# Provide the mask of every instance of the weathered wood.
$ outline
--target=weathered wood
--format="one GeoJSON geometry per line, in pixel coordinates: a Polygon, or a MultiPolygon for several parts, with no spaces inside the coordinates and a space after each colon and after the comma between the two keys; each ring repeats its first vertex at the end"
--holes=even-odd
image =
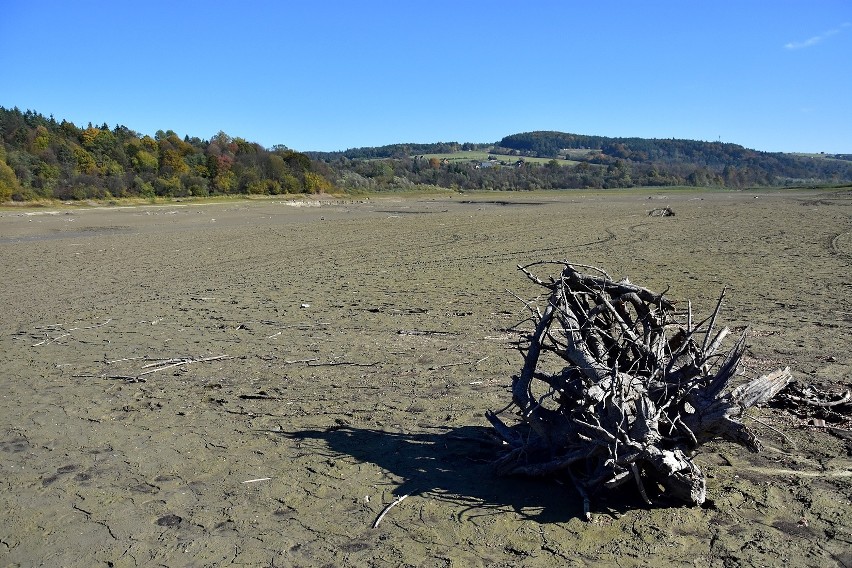
{"type": "Polygon", "coordinates": [[[793,379],[789,368],[771,373],[734,388],[733,381],[746,345],[742,335],[724,355],[718,354],[730,329],[715,330],[725,294],[723,290],[711,316],[695,325],[690,302],[685,313],[676,313],[674,301],[626,280],[615,281],[601,269],[587,266],[598,274],[584,274],[569,262],[557,263],[547,261],[518,267],[531,281],[550,291],[544,312],[529,305],[535,325],[523,346],[524,364],[512,383],[512,401],[522,422],[510,427],[493,412],[485,414],[509,449],[494,463],[499,474],[538,477],[561,477],[573,483],[584,500],[584,510],[597,493],[633,481],[644,501],[650,503],[646,481],[662,486],[666,496],[700,505],[706,498],[705,476],[690,457],[701,443],[718,436],[733,440],[757,451],[760,443],[740,420],[748,407],[766,403],[793,379]],[[538,278],[529,267],[546,264],[562,266],[558,277],[538,278]],[[562,366],[558,372],[542,371],[562,366]]]}
{"type": "Polygon", "coordinates": [[[789,410],[803,418],[811,419],[815,425],[819,419],[824,426],[827,421],[843,427],[845,431],[852,431],[852,391],[848,390],[832,393],[823,390],[814,385],[807,385],[794,381],[781,389],[772,399],[772,406],[778,406],[789,410]]]}
{"type": "Polygon", "coordinates": [[[664,207],[652,209],[648,214],[650,216],[666,217],[671,216],[675,216],[675,211],[669,206],[664,207]]]}

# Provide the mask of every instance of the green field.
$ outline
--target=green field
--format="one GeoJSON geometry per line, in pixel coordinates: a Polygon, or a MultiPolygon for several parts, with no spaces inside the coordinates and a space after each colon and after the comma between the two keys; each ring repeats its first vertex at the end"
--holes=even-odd
{"type": "MultiPolygon", "coordinates": [[[[446,159],[452,162],[487,161],[490,155],[500,161],[504,161],[508,163],[513,163],[521,158],[528,163],[546,164],[552,161],[552,158],[543,158],[520,156],[512,156],[492,153],[481,151],[461,151],[452,153],[417,154],[425,159],[436,158],[440,160],[446,159]]],[[[577,165],[580,161],[561,159],[555,161],[562,166],[572,166],[577,165]]],[[[589,152],[585,150],[580,152],[589,152]]]]}

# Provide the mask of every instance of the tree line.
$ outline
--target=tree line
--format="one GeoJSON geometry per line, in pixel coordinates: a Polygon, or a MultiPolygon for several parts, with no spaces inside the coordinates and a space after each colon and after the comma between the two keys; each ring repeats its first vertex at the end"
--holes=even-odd
{"type": "Polygon", "coordinates": [[[464,161],[444,161],[416,156],[391,159],[355,160],[340,158],[326,163],[336,174],[335,183],[344,190],[366,192],[405,189],[414,190],[425,187],[446,188],[461,191],[469,190],[524,191],[529,190],[615,188],[642,186],[674,186],[678,185],[725,186],[725,179],[730,179],[732,185],[740,185],[740,178],[735,179],[732,170],[719,175],[709,170],[678,167],[661,168],[651,165],[638,166],[623,160],[614,160],[604,163],[581,162],[573,166],[562,165],[555,160],[542,164],[528,162],[523,159],[496,155],[493,160],[484,163],[478,160],[464,161]]]}
{"type": "Polygon", "coordinates": [[[791,163],[775,156],[711,165],[705,162],[675,161],[638,161],[597,151],[570,166],[554,159],[542,164],[528,161],[521,154],[503,155],[493,152],[490,160],[441,160],[418,155],[394,158],[364,160],[339,157],[325,162],[335,174],[335,182],[342,189],[352,191],[375,191],[437,187],[458,190],[502,190],[597,189],[676,186],[743,188],[748,187],[775,187],[813,185],[838,185],[852,183],[852,161],[802,158],[791,163]]]}
{"type": "Polygon", "coordinates": [[[153,137],[136,133],[124,126],[79,126],[34,112],[0,107],[0,201],[54,198],[63,200],[138,196],[152,198],[239,194],[317,193],[335,191],[361,192],[431,188],[470,190],[598,189],[649,186],[741,187],[852,183],[852,162],[847,155],[811,157],[790,154],[758,152],[735,144],[668,139],[612,138],[543,131],[510,135],[494,144],[446,142],[356,148],[338,152],[298,152],[279,145],[268,149],[258,144],[220,132],[207,140],[160,130],[153,137]],[[442,160],[428,154],[450,154],[473,150],[490,152],[489,160],[442,160]],[[546,163],[529,158],[553,158],[546,163]]]}
{"type": "Polygon", "coordinates": [[[538,131],[507,136],[497,143],[497,151],[518,155],[556,158],[573,149],[594,149],[584,158],[591,163],[610,164],[620,161],[627,162],[629,169],[641,174],[644,168],[653,167],[679,178],[685,185],[704,185],[708,179],[719,185],[739,187],[748,186],[778,186],[807,183],[844,183],[852,181],[852,164],[847,155],[823,155],[816,157],[793,154],[764,152],[748,149],[738,144],[677,139],[615,138],[590,136],[548,131],[538,131]]]}
{"type": "Polygon", "coordinates": [[[407,143],[393,144],[376,147],[362,147],[333,152],[324,152],[310,151],[306,153],[313,158],[327,162],[343,159],[352,160],[365,159],[369,160],[376,159],[404,159],[415,155],[436,154],[449,154],[462,151],[487,150],[492,148],[493,143],[479,143],[437,142],[435,143],[407,143]]]}
{"type": "Polygon", "coordinates": [[[314,158],[324,161],[335,173],[336,183],[343,189],[372,191],[429,186],[466,190],[599,189],[658,186],[728,187],[732,188],[843,184],[852,183],[852,162],[849,155],[804,156],[792,154],[759,152],[736,144],[672,139],[612,138],[547,131],[538,131],[507,136],[495,144],[444,142],[427,145],[402,144],[325,153],[308,153],[314,158]],[[450,161],[424,158],[424,154],[447,154],[465,150],[488,150],[491,155],[487,162],[475,159],[450,161]],[[553,159],[545,163],[524,160],[531,157],[553,159]],[[570,158],[572,165],[565,165],[558,158],[570,158]]]}
{"type": "Polygon", "coordinates": [[[157,196],[180,197],[219,194],[270,194],[327,192],[333,189],[332,172],[325,164],[281,145],[267,150],[258,144],[220,132],[208,140],[179,136],[171,130],[157,132],[154,136],[141,135],[121,125],[111,128],[107,125],[80,127],[66,120],[58,121],[35,112],[0,107],[0,201],[46,198],[77,199],[139,196],[152,198],[157,196]]]}

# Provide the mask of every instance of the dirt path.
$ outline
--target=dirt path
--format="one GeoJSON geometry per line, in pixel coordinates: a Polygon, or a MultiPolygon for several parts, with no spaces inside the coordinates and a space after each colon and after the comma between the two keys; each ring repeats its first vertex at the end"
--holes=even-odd
{"type": "Polygon", "coordinates": [[[709,311],[724,284],[730,287],[723,320],[735,329],[752,326],[747,359],[756,371],[791,365],[797,378],[827,386],[852,385],[852,238],[852,194],[848,193],[712,193],[647,191],[376,199],[299,208],[269,201],[207,205],[42,211],[0,211],[0,351],[0,505],[0,564],[7,566],[520,566],[663,564],[713,566],[852,566],[851,442],[775,411],[761,410],[758,418],[787,435],[753,424],[770,448],[756,455],[724,441],[707,446],[697,460],[708,474],[708,508],[645,507],[636,499],[597,502],[592,524],[580,520],[581,504],[571,488],[492,478],[488,462],[494,456],[483,413],[508,403],[507,385],[521,363],[511,346],[524,308],[516,297],[538,293],[516,272],[515,264],[550,258],[593,264],[676,298],[691,298],[696,311],[709,311]],[[648,217],[647,211],[662,204],[673,207],[676,217],[648,217]],[[371,528],[384,507],[406,493],[409,497],[371,528]]]}

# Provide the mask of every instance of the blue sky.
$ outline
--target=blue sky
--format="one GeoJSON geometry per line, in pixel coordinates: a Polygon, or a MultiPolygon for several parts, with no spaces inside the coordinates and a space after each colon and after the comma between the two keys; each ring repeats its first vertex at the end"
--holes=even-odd
{"type": "Polygon", "coordinates": [[[268,146],[280,144],[299,150],[333,150],[407,142],[494,142],[506,135],[533,130],[556,130],[590,135],[723,140],[759,150],[852,153],[852,2],[846,0],[582,1],[322,1],[84,1],[3,0],[0,15],[0,106],[30,109],[80,124],[122,124],[145,135],[164,129],[207,139],[220,130],[268,146]]]}

